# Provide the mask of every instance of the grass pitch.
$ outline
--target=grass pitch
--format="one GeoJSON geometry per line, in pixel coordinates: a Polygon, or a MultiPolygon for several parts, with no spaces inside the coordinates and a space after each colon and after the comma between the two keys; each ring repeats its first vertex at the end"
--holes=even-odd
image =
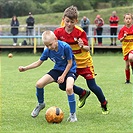
{"type": "MultiPolygon", "coordinates": [[[[30,114],[36,105],[37,101],[35,93],[35,87],[36,81],[44,75],[48,71],[53,67],[53,63],[50,61],[45,62],[38,68],[21,73],[18,70],[18,66],[23,65],[27,65],[39,59],[40,54],[35,55],[31,54],[21,54],[13,53],[13,58],[8,58],[8,53],[1,53],[1,63],[0,67],[1,71],[0,76],[0,105],[1,109],[0,112],[1,116],[0,125],[1,129],[0,133],[129,133],[133,132],[132,115],[133,111],[132,104],[133,84],[128,84],[124,84],[125,80],[125,76],[124,72],[125,64],[123,60],[122,54],[94,54],[93,58],[95,69],[96,74],[97,72],[96,80],[97,84],[101,87],[108,101],[108,107],[111,112],[107,115],[102,115],[100,105],[96,97],[92,92],[88,99],[84,107],[80,109],[77,106],[77,114],[78,122],[73,123],[65,122],[69,114],[69,110],[66,93],[58,89],[58,84],[53,83],[45,87],[45,95],[46,109],[42,110],[37,118],[32,118],[30,114]],[[58,106],[63,110],[64,114],[64,118],[61,124],[50,124],[46,122],[45,117],[45,113],[47,109],[52,106],[58,106]]],[[[84,88],[87,89],[87,86],[84,79],[82,77],[78,77],[75,84],[84,88]]],[[[78,103],[78,96],[76,96],[76,100],[78,103]]],[[[133,79],[131,76],[131,82],[133,83],[133,79]]]]}

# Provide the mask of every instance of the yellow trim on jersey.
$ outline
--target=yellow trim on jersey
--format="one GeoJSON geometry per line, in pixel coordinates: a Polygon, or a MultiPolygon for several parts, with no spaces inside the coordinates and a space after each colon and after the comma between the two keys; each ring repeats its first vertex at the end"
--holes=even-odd
{"type": "Polygon", "coordinates": [[[64,21],[62,19],[60,26],[63,27],[65,26],[64,21]]]}
{"type": "Polygon", "coordinates": [[[76,25],[74,26],[82,32],[84,31],[82,28],[76,25]]]}
{"type": "Polygon", "coordinates": [[[133,35],[127,35],[123,41],[122,42],[122,47],[123,55],[126,56],[132,49],[133,51],[133,35]]]}
{"type": "Polygon", "coordinates": [[[78,44],[74,44],[72,45],[71,46],[71,47],[73,51],[75,58],[77,66],[77,68],[84,68],[88,67],[93,66],[93,63],[92,58],[90,54],[90,52],[88,52],[85,50],[81,48],[80,48],[78,44]],[[76,52],[77,50],[77,54],[76,52]]]}

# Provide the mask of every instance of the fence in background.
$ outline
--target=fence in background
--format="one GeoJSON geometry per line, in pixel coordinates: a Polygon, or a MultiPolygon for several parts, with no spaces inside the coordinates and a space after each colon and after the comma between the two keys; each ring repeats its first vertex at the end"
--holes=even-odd
{"type": "MultiPolygon", "coordinates": [[[[20,40],[21,40],[20,44],[22,41],[22,40],[30,38],[35,38],[34,41],[34,54],[36,51],[36,46],[42,45],[41,34],[42,36],[43,31],[47,30],[51,30],[54,31],[57,27],[58,29],[59,25],[35,25],[34,28],[34,35],[32,36],[27,36],[26,33],[26,25],[20,25],[19,28],[19,34],[16,36],[12,36],[11,31],[10,33],[11,27],[12,26],[6,25],[0,25],[0,45],[11,45],[12,43],[12,41],[7,41],[7,39],[9,39],[16,38],[16,37],[20,40]],[[4,40],[6,41],[3,41],[4,40]]],[[[91,45],[92,51],[93,54],[94,52],[94,38],[100,37],[105,38],[118,37],[116,36],[110,36],[110,26],[108,25],[104,25],[103,27],[103,31],[102,36],[98,36],[94,34],[95,30],[95,25],[90,25],[89,28],[89,34],[87,36],[91,45]]],[[[119,25],[117,32],[119,32],[119,31],[122,26],[123,25],[119,25]]]]}

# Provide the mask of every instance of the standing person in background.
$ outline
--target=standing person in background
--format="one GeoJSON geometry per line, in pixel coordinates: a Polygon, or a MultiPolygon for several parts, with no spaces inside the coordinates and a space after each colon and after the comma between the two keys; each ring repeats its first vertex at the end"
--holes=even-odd
{"type": "Polygon", "coordinates": [[[125,13],[124,20],[125,24],[120,30],[118,35],[118,39],[119,39],[121,43],[122,41],[122,49],[125,62],[126,66],[125,68],[126,82],[124,83],[129,84],[130,82],[130,66],[131,64],[132,72],[133,74],[133,17],[131,13],[127,13],[126,15],[125,13]]]}
{"type": "MultiPolygon", "coordinates": [[[[101,36],[103,31],[103,27],[102,26],[104,25],[104,21],[101,17],[100,15],[97,15],[94,21],[94,22],[96,26],[96,32],[98,36],[101,36]]],[[[102,37],[98,37],[98,46],[102,46],[102,37]]]]}
{"type": "MultiPolygon", "coordinates": [[[[110,25],[110,35],[112,36],[113,35],[117,36],[115,35],[117,35],[117,31],[119,19],[120,18],[116,15],[116,11],[113,11],[112,13],[112,17],[111,15],[109,19],[110,25]]],[[[116,46],[116,43],[117,37],[111,38],[113,37],[109,38],[111,39],[111,43],[110,46],[114,46],[112,45],[116,46]]]]}
{"type": "Polygon", "coordinates": [[[88,34],[89,29],[90,21],[85,15],[81,20],[80,22],[81,26],[81,28],[86,32],[87,36],[88,34]]]}
{"type": "MultiPolygon", "coordinates": [[[[33,17],[31,12],[29,12],[29,16],[26,20],[27,26],[27,32],[26,30],[27,36],[33,36],[34,34],[34,24],[35,22],[34,17],[33,17]]],[[[29,45],[33,45],[34,43],[34,38],[29,38],[29,45]]]]}
{"type": "MultiPolygon", "coordinates": [[[[13,36],[17,36],[19,32],[18,28],[19,26],[19,22],[16,16],[14,15],[12,18],[11,22],[10,26],[11,24],[11,33],[13,36]]],[[[14,41],[13,45],[16,46],[17,44],[17,38],[13,38],[13,43],[14,41]]]]}

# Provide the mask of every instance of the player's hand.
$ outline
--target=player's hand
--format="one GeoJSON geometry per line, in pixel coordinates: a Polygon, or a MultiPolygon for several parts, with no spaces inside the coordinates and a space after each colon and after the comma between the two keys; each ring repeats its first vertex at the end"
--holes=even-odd
{"type": "Polygon", "coordinates": [[[84,45],[84,43],[82,39],[80,37],[78,40],[78,45],[82,48],[84,45]]]}
{"type": "Polygon", "coordinates": [[[124,33],[124,37],[128,36],[127,35],[127,33],[124,33]]]}
{"type": "Polygon", "coordinates": [[[21,66],[19,66],[18,70],[21,72],[26,71],[25,67],[21,66]]]}
{"type": "Polygon", "coordinates": [[[58,78],[57,83],[60,84],[64,82],[64,78],[65,77],[61,76],[59,77],[58,78]]]}

